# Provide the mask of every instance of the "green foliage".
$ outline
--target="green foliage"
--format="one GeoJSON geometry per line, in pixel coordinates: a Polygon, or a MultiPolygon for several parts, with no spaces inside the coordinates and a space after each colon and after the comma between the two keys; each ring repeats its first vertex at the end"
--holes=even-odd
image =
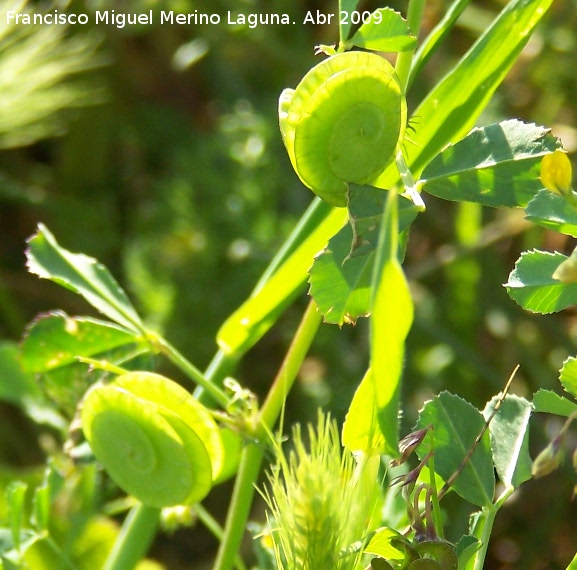
{"type": "MultiPolygon", "coordinates": [[[[28,328],[20,349],[21,369],[12,343],[0,350],[0,373],[17,379],[12,385],[0,380],[0,396],[38,424],[55,427],[62,440],[66,423],[55,409],[72,421],[65,454],[52,448],[44,482],[9,486],[0,553],[4,567],[129,569],[139,564],[156,532],[162,506],[192,509],[233,473],[237,478],[223,529],[203,506],[195,514],[221,542],[213,570],[244,569],[239,552],[263,458],[277,459],[264,492],[271,515],[260,541],[262,567],[296,568],[481,570],[486,560],[495,517],[511,493],[536,473],[528,451],[529,422],[534,411],[570,417],[550,447],[560,457],[559,443],[577,405],[545,388],[529,400],[503,392],[492,398],[477,358],[474,379],[461,387],[488,404],[483,410],[445,389],[424,404],[414,433],[398,441],[414,413],[413,402],[444,387],[439,355],[424,360],[431,383],[415,382],[409,373],[428,346],[421,344],[425,311],[436,321],[425,283],[410,287],[402,262],[413,263],[412,238],[425,249],[439,245],[420,236],[427,223],[442,229],[440,243],[454,230],[460,249],[480,247],[484,221],[479,206],[525,208],[529,221],[553,231],[574,236],[576,202],[567,158],[549,129],[515,119],[475,126],[493,113],[488,104],[528,41],[552,0],[512,0],[483,31],[471,48],[442,75],[432,60],[468,2],[456,1],[416,51],[424,2],[410,0],[406,20],[392,8],[377,8],[359,28],[340,21],[337,46],[318,46],[330,58],[313,65],[295,90],[284,90],[279,106],[280,132],[296,175],[319,196],[297,222],[303,204],[288,191],[278,203],[272,188],[296,189],[297,176],[284,176],[272,151],[270,122],[245,103],[221,118],[217,140],[189,126],[182,115],[140,100],[149,72],[125,80],[143,84],[131,92],[139,102],[133,117],[123,116],[120,94],[109,125],[92,116],[70,127],[68,189],[77,188],[76,211],[85,214],[85,189],[112,188],[93,200],[118,200],[123,208],[116,229],[96,232],[99,242],[77,244],[112,256],[113,272],[93,257],[67,251],[42,223],[28,242],[28,271],[74,292],[110,321],[52,311],[37,318],[28,328]],[[284,452],[274,429],[314,338],[336,362],[345,331],[317,330],[321,320],[341,326],[359,322],[361,340],[334,378],[348,378],[341,410],[348,410],[342,434],[321,414],[307,446],[298,427],[292,431],[294,451],[284,452]],[[182,342],[198,363],[211,351],[215,332],[218,349],[205,373],[186,358],[159,331],[178,317],[182,342]],[[455,516],[444,524],[440,502],[451,489],[476,512],[468,527],[455,516]],[[120,534],[103,512],[111,511],[101,492],[132,506],[120,534]],[[113,140],[132,151],[132,161],[112,173],[113,154],[101,151],[113,140]],[[311,300],[293,336],[294,304],[309,277],[311,300]],[[394,458],[395,478],[378,487],[381,455],[394,458]],[[151,370],[170,364],[177,378],[197,384],[194,392],[151,370]],[[436,199],[458,202],[458,221],[446,225],[451,209],[436,199]],[[93,147],[75,144],[86,128],[94,129],[93,147]],[[442,79],[418,91],[428,68],[442,79]],[[398,52],[395,67],[370,50],[398,52]],[[262,406],[249,381],[261,378],[262,406]],[[155,146],[145,151],[139,146],[144,132],[155,146]],[[68,509],[57,508],[67,493],[75,497],[68,509]],[[95,462],[105,467],[104,484],[96,476],[95,462]],[[228,154],[224,167],[214,159],[218,150],[228,154]],[[245,256],[272,258],[247,266],[245,256]],[[368,334],[364,339],[360,317],[369,317],[368,334]],[[445,525],[456,538],[456,547],[445,539],[445,525]],[[289,344],[282,357],[268,347],[289,344]],[[223,281],[231,299],[214,288],[223,281]],[[196,306],[195,319],[188,319],[187,306],[196,306]],[[406,98],[414,111],[407,125],[406,98]],[[278,357],[282,362],[276,375],[270,369],[278,357]],[[291,209],[287,217],[275,214],[282,206],[291,209]],[[264,272],[245,301],[245,291],[264,272]],[[502,485],[496,497],[495,471],[502,485]],[[393,517],[395,501],[402,514],[393,517]]],[[[60,131],[60,109],[79,105],[83,86],[68,79],[100,64],[90,40],[57,36],[45,39],[32,27],[22,35],[19,50],[0,36],[0,59],[23,62],[20,82],[32,93],[2,146],[17,146],[60,131]],[[50,89],[39,80],[51,61],[50,89]],[[40,99],[49,119],[40,121],[40,99]]],[[[533,249],[522,254],[505,287],[523,309],[546,314],[575,305],[575,257],[533,249]]],[[[474,332],[483,315],[476,288],[482,274],[479,259],[460,260],[445,271],[446,284],[435,287],[453,329],[451,343],[443,340],[443,325],[435,323],[432,339],[465,369],[466,342],[484,345],[474,332]]],[[[213,28],[185,41],[159,29],[157,46],[169,46],[177,70],[247,42],[245,30],[235,30],[240,42],[213,28]]],[[[278,62],[300,61],[295,36],[275,44],[261,28],[257,50],[278,62]]],[[[210,58],[212,88],[235,83],[234,102],[244,96],[235,66],[226,74],[210,58]]],[[[577,395],[573,357],[562,366],[560,383],[572,397],[577,395]]],[[[201,101],[198,121],[212,121],[213,101],[201,101]]],[[[338,8],[351,17],[359,7],[356,0],[340,0],[338,8]]],[[[284,68],[273,91],[290,80],[284,68]]],[[[9,303],[0,299],[0,310],[9,315],[9,303]]],[[[263,106],[274,99],[263,89],[263,106]]]]}

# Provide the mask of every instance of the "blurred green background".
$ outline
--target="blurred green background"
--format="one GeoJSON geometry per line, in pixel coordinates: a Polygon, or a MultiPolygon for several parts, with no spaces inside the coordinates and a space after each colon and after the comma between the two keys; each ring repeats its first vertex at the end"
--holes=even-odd
{"type": "MultiPolygon", "coordinates": [[[[25,241],[41,220],[67,250],[85,252],[106,264],[132,297],[141,314],[202,369],[216,352],[215,333],[222,322],[248,295],[259,276],[312,199],[293,172],[279,137],[276,105],[282,88],[295,85],[315,60],[314,45],[335,43],[337,27],[316,25],[240,27],[224,25],[226,11],[284,13],[301,22],[307,10],[336,13],[336,0],[283,0],[98,0],[29,4],[31,10],[89,13],[96,9],[136,13],[164,10],[224,14],[221,25],[59,26],[8,26],[4,11],[24,9],[22,1],[4,0],[0,19],[0,336],[5,356],[36,314],[59,308],[71,314],[88,314],[91,309],[66,291],[27,274],[24,264],[25,241]]],[[[558,316],[532,316],[515,305],[502,287],[520,252],[533,247],[570,252],[575,245],[567,238],[525,225],[522,213],[443,203],[426,196],[428,211],[415,222],[405,263],[418,309],[407,352],[404,429],[410,428],[423,401],[444,388],[462,395],[480,408],[501,389],[516,363],[522,365],[512,391],[529,398],[540,387],[558,390],[557,369],[577,344],[577,312],[569,310],[558,316]]],[[[481,120],[484,124],[512,116],[551,127],[570,153],[577,149],[577,1],[561,0],[554,5],[481,120]]],[[[577,509],[571,499],[576,477],[567,461],[561,472],[526,485],[499,515],[486,568],[564,569],[577,549],[577,509]]],[[[367,326],[362,321],[353,328],[323,327],[289,400],[288,419],[309,420],[321,404],[342,419],[367,362],[367,326]]],[[[3,481],[45,461],[47,428],[34,419],[9,388],[14,373],[7,358],[0,358],[0,469],[3,481]]],[[[408,100],[413,105],[461,55],[505,3],[486,0],[468,8],[455,31],[418,80],[408,100]]],[[[265,393],[307,301],[304,289],[296,304],[240,365],[237,378],[258,393],[265,393]]],[[[192,530],[158,540],[154,552],[169,569],[201,568],[201,560],[213,557],[214,542],[192,530]]],[[[559,426],[551,418],[534,418],[533,453],[542,448],[559,426]]],[[[448,5],[440,0],[428,1],[424,30],[431,29],[448,5]]],[[[218,487],[207,502],[218,511],[230,488],[218,487]]],[[[373,0],[360,3],[360,9],[372,10],[382,5],[373,0]]],[[[404,1],[392,4],[402,12],[404,1]]]]}

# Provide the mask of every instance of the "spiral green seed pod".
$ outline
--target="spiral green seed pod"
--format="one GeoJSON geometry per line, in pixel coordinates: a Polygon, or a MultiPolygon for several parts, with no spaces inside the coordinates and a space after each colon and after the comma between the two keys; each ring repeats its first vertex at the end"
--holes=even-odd
{"type": "Polygon", "coordinates": [[[84,398],[81,419],[84,433],[96,457],[114,481],[126,492],[148,506],[163,507],[196,502],[205,497],[219,473],[223,462],[223,450],[218,429],[209,413],[191,397],[189,393],[177,384],[159,375],[145,372],[131,372],[118,377],[112,384],[93,387],[84,398]]]}
{"type": "Polygon", "coordinates": [[[333,205],[343,207],[347,205],[348,183],[369,184],[377,178],[394,159],[404,134],[407,115],[406,101],[399,81],[392,65],[380,56],[364,52],[344,52],[328,58],[310,70],[295,89],[284,89],[279,101],[279,121],[281,134],[292,164],[302,182],[321,198],[333,205]]]}

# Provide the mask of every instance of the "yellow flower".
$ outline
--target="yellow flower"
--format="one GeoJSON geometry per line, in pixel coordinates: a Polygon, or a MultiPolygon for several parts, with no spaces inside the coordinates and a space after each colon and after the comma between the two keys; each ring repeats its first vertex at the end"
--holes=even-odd
{"type": "Polygon", "coordinates": [[[546,189],[557,194],[568,196],[571,192],[572,168],[569,159],[564,151],[557,149],[552,153],[547,155],[542,159],[541,166],[541,181],[546,189]]]}

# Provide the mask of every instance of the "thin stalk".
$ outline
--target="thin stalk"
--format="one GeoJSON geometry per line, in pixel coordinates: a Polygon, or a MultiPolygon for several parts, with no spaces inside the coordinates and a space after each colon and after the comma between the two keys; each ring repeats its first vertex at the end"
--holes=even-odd
{"type": "MultiPolygon", "coordinates": [[[[421,27],[421,23],[426,1],[427,0],[409,0],[407,15],[407,23],[412,34],[418,36],[421,27]]],[[[400,81],[404,92],[407,89],[412,62],[415,49],[398,53],[395,68],[400,81]]]]}
{"type": "MultiPolygon", "coordinates": [[[[221,541],[224,533],[222,527],[202,505],[199,503],[193,507],[199,519],[208,530],[212,533],[214,537],[221,541]]],[[[235,560],[235,566],[237,570],[247,570],[240,556],[238,554],[235,560]]]]}
{"type": "Polygon", "coordinates": [[[146,554],[155,535],[158,527],[160,516],[160,509],[139,504],[131,509],[126,518],[112,550],[102,570],[133,570],[146,554]]]}
{"type": "Polygon", "coordinates": [[[228,398],[222,389],[207,380],[203,374],[173,346],[164,338],[159,336],[152,339],[152,343],[156,346],[159,351],[181,370],[192,380],[204,389],[221,407],[226,407],[229,402],[228,398]]]}
{"type": "MultiPolygon", "coordinates": [[[[263,458],[263,447],[248,443],[242,453],[232,498],[225,525],[224,534],[213,570],[231,570],[244,534],[254,494],[256,482],[263,458]]],[[[312,300],[308,306],[261,410],[255,432],[257,441],[265,441],[277,420],[298,372],[315,336],[321,321],[321,316],[312,300]]]]}
{"type": "Polygon", "coordinates": [[[481,544],[473,559],[473,565],[468,564],[466,570],[483,570],[486,556],[495,519],[498,512],[501,507],[507,499],[514,491],[514,487],[507,487],[503,492],[495,503],[489,507],[484,507],[479,519],[474,533],[475,537],[479,539],[481,544]]]}

